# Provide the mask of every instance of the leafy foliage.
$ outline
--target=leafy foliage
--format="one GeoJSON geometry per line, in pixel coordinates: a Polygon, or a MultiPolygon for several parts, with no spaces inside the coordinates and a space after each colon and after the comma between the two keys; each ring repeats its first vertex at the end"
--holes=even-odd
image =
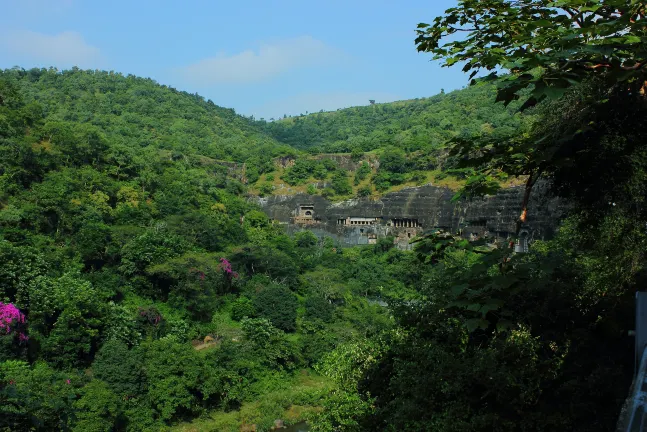
{"type": "Polygon", "coordinates": [[[273,284],[261,290],[255,297],[253,301],[254,308],[259,316],[267,319],[276,327],[285,331],[294,331],[296,328],[296,320],[298,303],[296,298],[288,288],[282,285],[275,285],[273,284]]]}
{"type": "Polygon", "coordinates": [[[536,104],[547,97],[554,98],[563,95],[565,90],[594,75],[602,75],[614,85],[638,80],[643,85],[647,61],[645,21],[646,15],[644,2],[637,0],[610,2],[599,0],[580,1],[576,0],[559,1],[539,0],[527,2],[461,0],[458,6],[447,10],[444,15],[435,19],[433,24],[419,24],[416,42],[419,51],[433,53],[436,59],[444,59],[444,67],[462,63],[464,72],[471,72],[471,79],[482,70],[491,71],[490,79],[498,77],[497,67],[512,72],[501,79],[498,98],[506,103],[519,97],[519,91],[532,86],[532,95],[525,105],[536,104]],[[465,37],[442,42],[462,32],[465,37]]]}

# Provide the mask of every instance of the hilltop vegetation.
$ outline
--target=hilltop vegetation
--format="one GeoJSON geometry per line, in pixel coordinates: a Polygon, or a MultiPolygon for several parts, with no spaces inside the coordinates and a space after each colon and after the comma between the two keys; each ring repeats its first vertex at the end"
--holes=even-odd
{"type": "MultiPolygon", "coordinates": [[[[259,127],[279,141],[305,151],[310,154],[294,154],[294,166],[276,167],[277,172],[262,175],[251,191],[263,195],[275,193],[284,194],[299,192],[322,195],[335,200],[356,197],[376,197],[399,188],[431,183],[458,190],[473,173],[471,168],[463,169],[457,166],[458,161],[447,153],[452,140],[476,141],[481,140],[501,141],[524,133],[532,122],[532,115],[519,113],[520,102],[511,104],[507,107],[496,103],[496,88],[485,84],[427,98],[343,109],[335,112],[324,112],[266,122],[258,122],[259,127]],[[345,168],[340,168],[327,154],[343,155],[354,162],[345,168]]],[[[495,187],[509,183],[507,178],[501,177],[495,187]]]]}
{"type": "Polygon", "coordinates": [[[342,109],[335,112],[312,113],[305,116],[298,116],[261,124],[268,133],[283,143],[315,153],[341,153],[366,152],[394,146],[408,153],[419,151],[427,152],[444,148],[448,140],[455,137],[472,138],[485,135],[500,139],[517,133],[526,121],[518,111],[520,103],[505,106],[495,103],[496,89],[491,85],[482,85],[440,94],[426,98],[342,109]]]}
{"type": "MultiPolygon", "coordinates": [[[[50,125],[44,125],[42,138],[46,140],[57,122],[60,128],[82,123],[99,128],[110,140],[113,147],[127,147],[132,150],[148,147],[173,153],[176,158],[186,154],[201,155],[212,159],[242,162],[258,157],[265,157],[264,162],[254,162],[262,167],[269,158],[280,155],[289,149],[261,133],[252,121],[236,114],[233,110],[220,107],[198,95],[181,92],[148,79],[111,72],[71,70],[58,72],[54,69],[33,69],[25,71],[17,69],[2,71],[3,80],[11,84],[19,94],[28,118],[33,121],[43,119],[50,125]]],[[[12,104],[10,95],[6,104],[12,104]]]]}

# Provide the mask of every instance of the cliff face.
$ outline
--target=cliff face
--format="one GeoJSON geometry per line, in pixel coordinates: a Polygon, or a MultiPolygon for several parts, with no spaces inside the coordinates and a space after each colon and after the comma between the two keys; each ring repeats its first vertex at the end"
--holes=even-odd
{"type": "MultiPolygon", "coordinates": [[[[520,212],[523,191],[522,187],[503,189],[495,196],[453,203],[451,199],[454,193],[449,189],[427,185],[422,187],[407,188],[397,192],[388,193],[379,200],[355,199],[334,203],[322,197],[303,194],[288,196],[274,196],[255,199],[269,217],[287,225],[290,232],[305,228],[312,230],[315,234],[332,236],[345,245],[368,244],[388,235],[395,235],[398,246],[408,248],[408,239],[424,229],[441,228],[455,232],[460,231],[467,237],[506,238],[515,232],[515,224],[520,212]]],[[[546,185],[538,184],[531,197],[526,226],[534,239],[551,238],[564,209],[558,200],[548,195],[546,185]]]]}

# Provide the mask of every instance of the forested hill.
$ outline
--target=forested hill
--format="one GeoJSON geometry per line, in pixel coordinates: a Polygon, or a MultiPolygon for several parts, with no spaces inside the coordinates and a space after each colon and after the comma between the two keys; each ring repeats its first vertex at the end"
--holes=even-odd
{"type": "Polygon", "coordinates": [[[408,152],[440,147],[450,138],[457,136],[472,137],[488,134],[508,136],[517,132],[523,119],[518,112],[519,104],[513,103],[507,107],[495,102],[496,93],[495,86],[481,85],[425,98],[349,108],[331,112],[314,113],[304,116],[291,117],[268,123],[260,122],[267,132],[280,141],[300,149],[309,149],[313,151],[332,152],[370,151],[382,147],[394,145],[408,152]]]}
{"type": "Polygon", "coordinates": [[[199,424],[189,430],[240,431],[254,421],[254,430],[269,431],[277,418],[292,424],[315,415],[338,384],[312,369],[324,355],[340,344],[390,330],[394,322],[386,309],[368,301],[367,297],[405,296],[413,291],[404,285],[426,279],[415,272],[425,270],[412,255],[393,248],[392,238],[365,250],[343,251],[329,238],[321,241],[307,230],[290,237],[247,199],[245,184],[223,159],[246,162],[246,179],[274,167],[271,157],[295,150],[267,137],[249,121],[199,98],[158,85],[153,81],[101,72],[31,70],[0,71],[0,431],[168,431],[171,426],[200,417],[199,424]]]}
{"type": "Polygon", "coordinates": [[[211,158],[242,162],[262,155],[267,158],[281,154],[286,148],[267,136],[250,120],[237,114],[231,109],[222,108],[196,94],[178,91],[149,79],[111,72],[74,69],[60,72],[55,69],[37,69],[25,70],[15,69],[0,71],[0,80],[13,87],[29,111],[29,118],[34,121],[46,119],[46,123],[40,128],[41,138],[51,137],[56,141],[58,131],[66,128],[74,129],[79,123],[99,129],[113,144],[131,149],[149,147],[173,152],[177,155],[197,154],[211,158]]]}

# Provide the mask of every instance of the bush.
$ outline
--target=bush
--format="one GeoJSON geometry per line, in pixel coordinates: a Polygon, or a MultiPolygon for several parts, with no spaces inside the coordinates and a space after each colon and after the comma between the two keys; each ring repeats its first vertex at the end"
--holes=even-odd
{"type": "Polygon", "coordinates": [[[269,320],[275,327],[285,331],[294,331],[296,328],[296,322],[298,303],[297,299],[289,289],[282,285],[270,285],[258,293],[255,298],[253,303],[258,315],[269,320]]]}
{"type": "Polygon", "coordinates": [[[264,183],[260,185],[259,190],[259,194],[262,196],[269,195],[273,192],[274,188],[275,187],[271,184],[267,183],[264,183]]]}
{"type": "Polygon", "coordinates": [[[335,171],[338,167],[338,163],[331,159],[324,159],[322,162],[324,166],[327,171],[335,171]]]}
{"type": "Polygon", "coordinates": [[[306,231],[297,232],[294,237],[295,237],[295,241],[298,247],[306,248],[316,246],[319,240],[311,231],[305,230],[306,231]]]}
{"type": "Polygon", "coordinates": [[[333,177],[332,182],[332,187],[336,194],[341,195],[347,195],[352,193],[352,187],[350,186],[346,172],[342,171],[337,171],[333,177]]]}
{"type": "Polygon", "coordinates": [[[371,192],[371,187],[367,185],[358,189],[357,194],[358,197],[367,197],[371,195],[372,191],[371,192]]]}
{"type": "Polygon", "coordinates": [[[369,164],[365,162],[362,162],[355,173],[354,184],[357,185],[368,176],[371,172],[371,168],[369,164]]]}
{"type": "Polygon", "coordinates": [[[92,365],[92,368],[94,376],[104,381],[117,396],[121,397],[130,396],[128,397],[137,396],[143,394],[145,383],[145,375],[142,367],[143,357],[139,348],[128,349],[127,345],[120,341],[114,340],[110,340],[103,345],[92,365]]]}
{"type": "Polygon", "coordinates": [[[326,322],[330,322],[332,319],[334,307],[328,300],[321,296],[316,295],[312,295],[307,298],[305,302],[305,318],[309,320],[313,320],[317,319],[326,322]]]}
{"type": "Polygon", "coordinates": [[[359,148],[354,148],[351,152],[351,159],[355,162],[357,162],[361,160],[364,155],[364,152],[359,148]]]}
{"type": "Polygon", "coordinates": [[[254,306],[250,298],[244,297],[240,297],[232,303],[231,309],[230,316],[232,320],[239,321],[245,318],[253,318],[256,312],[254,306]]]}
{"type": "Polygon", "coordinates": [[[328,174],[328,171],[323,163],[320,162],[315,165],[312,174],[313,177],[319,180],[323,180],[327,178],[328,174]]]}
{"type": "Polygon", "coordinates": [[[388,190],[391,186],[403,183],[405,179],[403,175],[398,173],[393,173],[379,170],[381,171],[373,178],[373,182],[377,190],[381,192],[388,190]]]}
{"type": "Polygon", "coordinates": [[[335,191],[331,188],[327,187],[328,188],[323,189],[321,193],[322,196],[326,198],[329,198],[334,196],[335,195],[335,191]]]}
{"type": "Polygon", "coordinates": [[[286,171],[284,175],[281,178],[287,183],[292,186],[304,183],[312,175],[315,165],[313,161],[305,159],[297,159],[292,167],[286,171]]]}
{"type": "Polygon", "coordinates": [[[380,169],[388,171],[395,173],[402,173],[406,172],[407,168],[407,162],[405,153],[402,149],[391,147],[384,151],[380,158],[380,169]]]}
{"type": "Polygon", "coordinates": [[[427,180],[427,175],[423,172],[415,172],[413,173],[412,173],[409,179],[409,181],[414,182],[419,185],[420,185],[424,184],[427,180]]]}

